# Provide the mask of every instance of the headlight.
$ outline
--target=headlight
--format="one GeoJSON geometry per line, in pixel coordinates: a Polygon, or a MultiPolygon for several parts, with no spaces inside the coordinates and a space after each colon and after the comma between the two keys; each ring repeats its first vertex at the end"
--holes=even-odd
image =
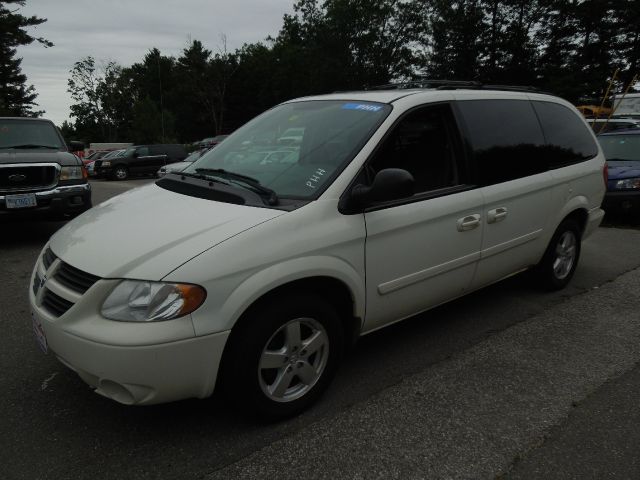
{"type": "Polygon", "coordinates": [[[124,280],[113,290],[102,306],[101,312],[104,317],[113,320],[135,322],[147,322],[169,320],[186,315],[196,310],[204,301],[206,297],[206,291],[201,287],[196,285],[124,280]]]}
{"type": "Polygon", "coordinates": [[[640,189],[640,178],[630,178],[628,179],[618,180],[615,185],[616,190],[617,189],[640,189]]]}
{"type": "Polygon", "coordinates": [[[65,166],[61,168],[60,175],[60,180],[75,180],[84,178],[83,174],[83,170],[81,166],[65,166]]]}
{"type": "Polygon", "coordinates": [[[111,161],[103,161],[101,165],[102,166],[111,166],[111,161]]]}

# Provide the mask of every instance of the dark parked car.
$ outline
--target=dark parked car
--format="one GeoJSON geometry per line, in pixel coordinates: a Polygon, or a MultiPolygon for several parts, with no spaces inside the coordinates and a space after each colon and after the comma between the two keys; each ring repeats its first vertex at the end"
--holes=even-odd
{"type": "Polygon", "coordinates": [[[608,180],[607,191],[603,204],[604,211],[640,212],[640,128],[631,130],[611,132],[597,136],[601,145],[608,163],[608,180]]]}
{"type": "Polygon", "coordinates": [[[43,119],[0,117],[0,217],[15,215],[33,217],[42,215],[52,217],[74,216],[85,211],[91,207],[91,190],[87,180],[87,173],[80,159],[75,155],[69,152],[66,144],[59,131],[51,121],[43,119]]]}
{"type": "Polygon", "coordinates": [[[628,118],[613,118],[611,119],[587,119],[587,121],[596,134],[602,133],[606,133],[614,131],[640,128],[640,120],[628,118]]]}
{"type": "Polygon", "coordinates": [[[186,158],[187,153],[183,145],[175,144],[161,144],[157,145],[143,145],[133,146],[129,148],[120,156],[97,160],[95,164],[95,171],[97,176],[120,180],[124,180],[133,175],[155,175],[159,168],[167,164],[177,162],[186,158]]]}

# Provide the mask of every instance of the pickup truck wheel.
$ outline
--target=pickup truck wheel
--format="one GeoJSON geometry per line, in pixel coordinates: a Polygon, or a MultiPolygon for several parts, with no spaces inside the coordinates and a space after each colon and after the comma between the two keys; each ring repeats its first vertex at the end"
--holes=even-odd
{"type": "Polygon", "coordinates": [[[232,334],[229,347],[223,360],[223,391],[232,405],[239,405],[246,411],[266,420],[274,420],[293,416],[301,412],[317,400],[329,384],[335,373],[343,350],[343,332],[339,317],[333,307],[315,295],[299,295],[284,302],[274,302],[254,312],[232,334]]]}
{"type": "Polygon", "coordinates": [[[538,281],[541,287],[548,290],[559,290],[565,287],[569,282],[574,274],[577,267],[581,249],[581,230],[579,225],[574,219],[565,219],[558,227],[555,232],[540,263],[537,265],[536,270],[538,281]]]}
{"type": "Polygon", "coordinates": [[[117,180],[126,180],[128,177],[128,170],[126,166],[119,165],[114,168],[113,174],[113,178],[117,180]]]}

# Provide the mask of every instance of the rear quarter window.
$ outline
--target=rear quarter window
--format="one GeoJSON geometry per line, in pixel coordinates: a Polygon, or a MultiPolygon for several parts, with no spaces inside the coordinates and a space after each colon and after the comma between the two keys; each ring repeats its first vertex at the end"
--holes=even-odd
{"type": "Polygon", "coordinates": [[[479,179],[481,185],[489,185],[508,181],[546,171],[547,165],[544,156],[545,141],[539,122],[531,104],[528,100],[468,100],[457,103],[466,130],[466,134],[473,152],[479,179]]]}
{"type": "Polygon", "coordinates": [[[588,128],[576,112],[563,105],[551,102],[533,101],[532,103],[539,118],[547,145],[547,160],[551,169],[578,163],[595,157],[598,152],[596,143],[588,128]]]}

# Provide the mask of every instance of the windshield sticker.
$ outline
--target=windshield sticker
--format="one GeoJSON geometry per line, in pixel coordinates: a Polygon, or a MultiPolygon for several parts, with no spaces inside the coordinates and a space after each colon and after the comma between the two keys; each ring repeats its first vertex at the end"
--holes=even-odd
{"type": "Polygon", "coordinates": [[[306,186],[312,189],[315,189],[317,185],[316,184],[320,181],[322,176],[326,173],[326,170],[319,168],[315,171],[315,172],[308,180],[306,183],[306,186]]]}
{"type": "Polygon", "coordinates": [[[352,110],[356,110],[372,112],[377,112],[384,108],[380,105],[363,104],[355,103],[347,103],[342,106],[342,109],[352,110]]]}

